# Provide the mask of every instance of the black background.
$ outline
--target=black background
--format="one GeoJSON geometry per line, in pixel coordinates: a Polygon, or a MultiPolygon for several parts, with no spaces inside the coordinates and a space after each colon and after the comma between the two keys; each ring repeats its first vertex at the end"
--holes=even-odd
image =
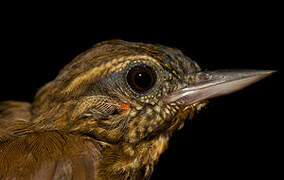
{"type": "Polygon", "coordinates": [[[199,6],[168,4],[167,9],[162,3],[155,6],[150,5],[137,9],[138,5],[126,6],[122,9],[118,8],[110,9],[109,6],[116,7],[116,5],[94,6],[84,4],[74,9],[64,6],[50,5],[52,6],[40,5],[36,7],[8,6],[1,19],[1,41],[0,74],[1,80],[0,101],[11,100],[32,101],[34,95],[41,86],[55,78],[59,70],[73,58],[96,43],[105,40],[115,39],[162,44],[181,49],[187,55],[198,62],[202,68],[210,70],[227,68],[260,69],[268,69],[279,70],[274,75],[243,90],[228,96],[211,100],[207,107],[195,116],[194,120],[188,120],[183,129],[175,133],[169,144],[169,148],[161,157],[159,162],[156,166],[152,179],[168,179],[172,177],[179,179],[201,179],[205,177],[230,179],[234,177],[266,177],[270,178],[278,174],[283,163],[282,152],[283,136],[281,110],[283,101],[281,87],[282,83],[280,66],[284,58],[279,49],[283,50],[283,44],[281,24],[281,14],[277,4],[219,4],[213,3],[199,6]]]}

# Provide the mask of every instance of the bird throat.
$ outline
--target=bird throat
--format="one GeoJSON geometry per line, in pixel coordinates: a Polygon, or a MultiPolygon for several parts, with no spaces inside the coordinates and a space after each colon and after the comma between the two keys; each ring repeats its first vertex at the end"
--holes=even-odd
{"type": "Polygon", "coordinates": [[[167,148],[168,146],[169,135],[165,134],[161,134],[151,140],[142,142],[136,145],[126,143],[115,145],[111,145],[105,148],[103,152],[103,158],[101,162],[98,167],[99,167],[98,179],[148,179],[152,173],[154,169],[154,165],[157,163],[160,156],[167,148]]]}

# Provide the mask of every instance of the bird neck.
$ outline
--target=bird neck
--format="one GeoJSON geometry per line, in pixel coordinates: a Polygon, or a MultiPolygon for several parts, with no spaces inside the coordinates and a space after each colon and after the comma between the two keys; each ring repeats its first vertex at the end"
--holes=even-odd
{"type": "Polygon", "coordinates": [[[136,145],[127,143],[123,143],[106,147],[102,152],[102,156],[103,158],[99,166],[99,178],[102,179],[136,179],[148,179],[152,173],[154,168],[155,163],[157,162],[161,154],[166,150],[168,145],[169,135],[165,134],[162,134],[148,141],[144,141],[137,144],[136,145]]]}

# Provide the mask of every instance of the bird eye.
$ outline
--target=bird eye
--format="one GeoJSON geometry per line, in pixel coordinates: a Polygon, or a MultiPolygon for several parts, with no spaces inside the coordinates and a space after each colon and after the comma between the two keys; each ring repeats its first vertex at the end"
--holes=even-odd
{"type": "Polygon", "coordinates": [[[129,85],[134,91],[139,93],[143,93],[149,90],[155,85],[156,79],[156,74],[151,67],[144,65],[138,65],[140,66],[135,66],[130,69],[127,74],[127,81],[129,85]]]}

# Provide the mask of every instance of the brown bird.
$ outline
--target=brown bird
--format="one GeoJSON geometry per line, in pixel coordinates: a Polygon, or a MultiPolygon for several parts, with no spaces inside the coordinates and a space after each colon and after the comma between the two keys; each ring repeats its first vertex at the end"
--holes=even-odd
{"type": "Polygon", "coordinates": [[[167,148],[169,138],[175,130],[182,128],[185,120],[190,118],[207,103],[207,99],[234,92],[251,84],[269,75],[273,71],[257,70],[240,70],[202,71],[196,62],[185,56],[179,50],[160,45],[129,42],[118,40],[99,43],[77,57],[67,65],[63,69],[55,79],[47,84],[38,91],[32,104],[25,102],[9,101],[0,103],[0,179],[94,179],[98,180],[107,179],[149,179],[160,156],[167,148]]]}

